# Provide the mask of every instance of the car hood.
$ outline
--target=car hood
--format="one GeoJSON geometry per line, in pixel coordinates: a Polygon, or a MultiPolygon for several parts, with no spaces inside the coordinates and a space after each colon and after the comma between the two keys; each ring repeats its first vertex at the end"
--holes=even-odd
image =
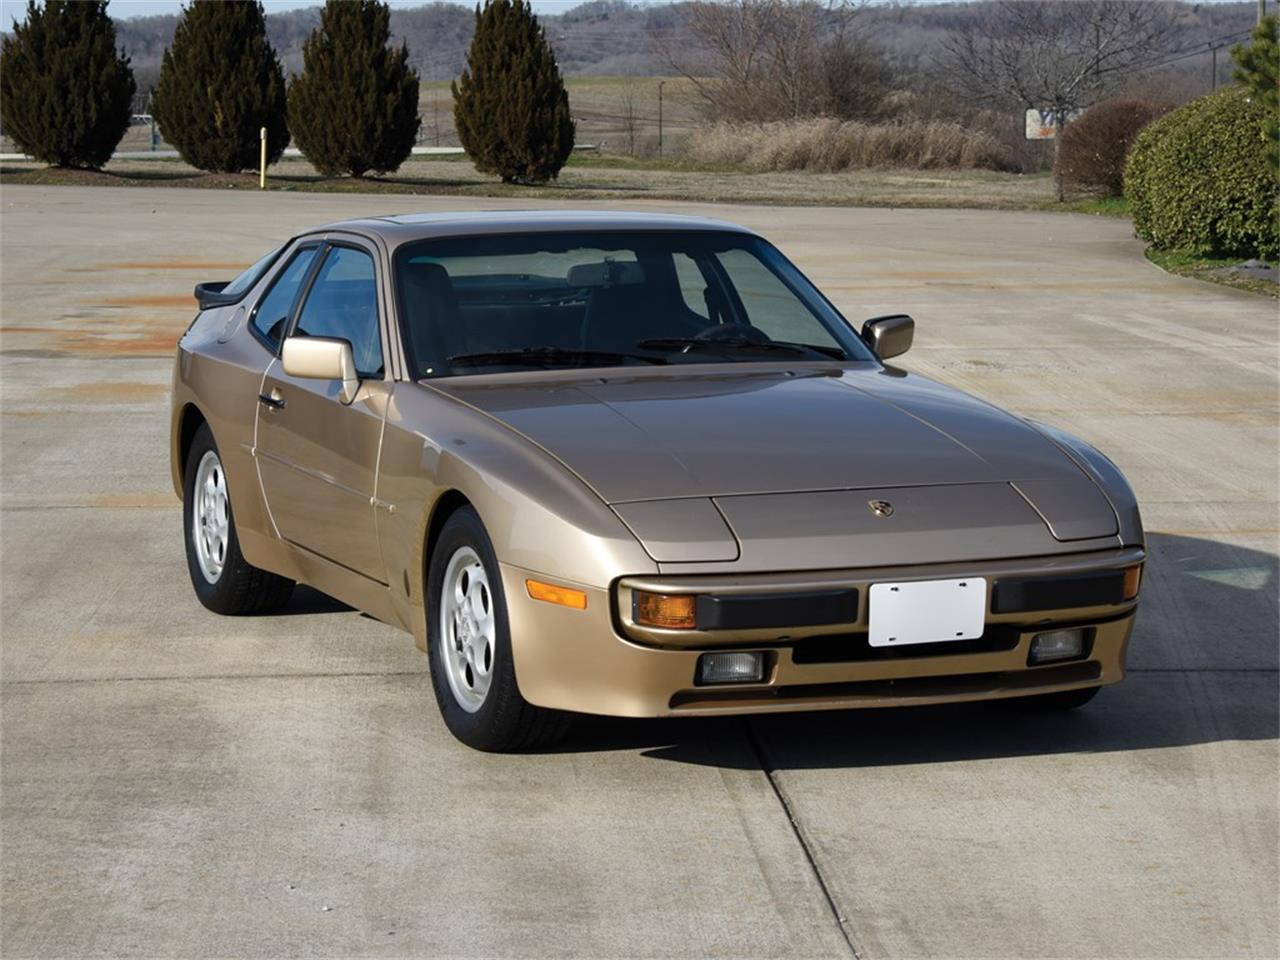
{"type": "Polygon", "coordinates": [[[663,499],[1021,481],[1081,480],[1086,475],[1054,444],[1030,425],[975,398],[916,376],[869,365],[862,368],[813,371],[779,370],[660,374],[511,381],[497,377],[435,381],[433,386],[501,421],[554,455],[610,504],[663,499]]]}
{"type": "Polygon", "coordinates": [[[604,499],[664,571],[727,563],[737,570],[812,569],[969,561],[1103,549],[1118,545],[1116,511],[1097,485],[1061,449],[1032,426],[977,399],[918,377],[869,364],[862,367],[796,371],[774,368],[583,376],[452,380],[436,387],[504,423],[560,460],[604,499]]]}

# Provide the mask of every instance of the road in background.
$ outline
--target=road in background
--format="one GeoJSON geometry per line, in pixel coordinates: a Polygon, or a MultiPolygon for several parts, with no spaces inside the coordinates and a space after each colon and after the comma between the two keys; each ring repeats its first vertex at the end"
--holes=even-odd
{"type": "MultiPolygon", "coordinates": [[[[694,85],[685,77],[577,75],[564,78],[576,127],[575,141],[580,144],[605,144],[610,153],[651,157],[659,154],[659,113],[662,120],[663,151],[667,157],[675,156],[694,127],[704,122],[702,103],[694,85]],[[660,86],[662,105],[659,109],[660,86]]],[[[420,87],[418,145],[424,147],[459,147],[450,80],[426,80],[420,87]]],[[[157,148],[162,152],[173,150],[150,122],[135,119],[123,136],[116,152],[121,160],[157,148]]],[[[12,138],[0,134],[0,153],[15,154],[18,149],[12,138]]]]}
{"type": "Polygon", "coordinates": [[[194,314],[192,283],[229,277],[294,230],[351,215],[536,204],[378,196],[6,186],[0,194],[0,518],[2,952],[7,956],[175,955],[728,956],[1276,956],[1277,950],[1277,319],[1274,301],[1165,275],[1145,262],[1124,221],[1057,214],[632,204],[723,217],[760,229],[803,267],[852,319],[905,310],[918,319],[917,345],[902,365],[1086,437],[1120,463],[1142,501],[1151,555],[1127,681],[1073,716],[1025,717],[987,706],[825,713],[746,720],[586,721],[556,753],[489,757],[454,743],[438,719],[423,661],[407,636],[304,589],[281,616],[229,620],[204,611],[190,591],[167,459],[168,387],[174,342],[194,314]]]}

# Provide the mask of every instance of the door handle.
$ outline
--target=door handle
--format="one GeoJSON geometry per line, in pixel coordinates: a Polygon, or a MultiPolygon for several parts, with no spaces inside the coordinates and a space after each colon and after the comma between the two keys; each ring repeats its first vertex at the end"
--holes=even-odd
{"type": "Polygon", "coordinates": [[[283,409],[286,404],[278,389],[273,389],[270,394],[259,394],[258,398],[259,402],[268,406],[274,409],[283,409]]]}

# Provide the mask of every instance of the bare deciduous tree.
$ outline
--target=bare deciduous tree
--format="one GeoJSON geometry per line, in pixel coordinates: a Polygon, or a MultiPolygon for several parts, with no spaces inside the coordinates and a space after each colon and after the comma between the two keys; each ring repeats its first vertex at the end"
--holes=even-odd
{"type": "Polygon", "coordinates": [[[627,144],[626,151],[628,155],[635,156],[636,150],[637,118],[633,88],[627,87],[621,95],[621,121],[627,144]]]}
{"type": "Polygon", "coordinates": [[[1153,62],[1169,48],[1173,27],[1171,6],[1158,0],[1079,0],[1055,2],[1005,0],[990,6],[985,16],[953,33],[942,45],[941,65],[963,94],[978,102],[1016,103],[1050,112],[1061,130],[1072,113],[1105,96],[1130,79],[1134,71],[1153,62]]]}
{"type": "Polygon", "coordinates": [[[717,120],[775,120],[827,115],[849,118],[873,114],[885,92],[886,70],[869,44],[855,32],[855,16],[862,4],[853,0],[696,0],[686,6],[689,43],[679,46],[669,37],[658,43],[661,54],[676,71],[687,77],[717,120]]]}

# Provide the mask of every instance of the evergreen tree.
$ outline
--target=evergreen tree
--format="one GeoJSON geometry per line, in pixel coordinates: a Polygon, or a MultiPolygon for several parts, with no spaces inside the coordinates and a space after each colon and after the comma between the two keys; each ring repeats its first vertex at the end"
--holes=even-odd
{"type": "Polygon", "coordinates": [[[475,32],[468,54],[467,68],[452,86],[455,103],[455,122],[461,142],[480,172],[499,174],[504,182],[540,182],[556,177],[572,149],[575,130],[562,77],[544,33],[526,0],[487,0],[483,8],[477,7],[475,32]]]}
{"type": "Polygon", "coordinates": [[[278,160],[289,141],[286,119],[286,86],[280,63],[266,36],[263,7],[258,0],[195,0],[184,10],[172,42],[164,54],[159,81],[153,100],[153,112],[163,135],[190,165],[208,171],[231,172],[258,167],[260,128],[267,127],[270,164],[278,160]]]}
{"type": "Polygon", "coordinates": [[[327,0],[321,15],[321,24],[304,43],[304,71],[293,79],[288,90],[288,116],[291,133],[307,159],[324,175],[347,173],[358,177],[370,170],[381,173],[396,170],[410,154],[420,123],[418,115],[419,84],[416,72],[409,68],[407,47],[389,49],[389,7],[379,0],[327,0]]]}
{"type": "Polygon", "coordinates": [[[54,166],[99,169],[109,159],[129,126],[135,83],[128,58],[117,52],[114,24],[106,12],[106,0],[83,2],[49,0],[41,7],[29,0],[26,21],[15,25],[0,47],[0,114],[6,132],[25,153],[54,166]]]}
{"type": "Polygon", "coordinates": [[[1237,46],[1231,51],[1236,62],[1235,79],[1246,87],[1264,108],[1263,134],[1269,145],[1269,154],[1273,172],[1280,178],[1280,18],[1273,14],[1264,18],[1254,29],[1249,47],[1237,46]]]}

